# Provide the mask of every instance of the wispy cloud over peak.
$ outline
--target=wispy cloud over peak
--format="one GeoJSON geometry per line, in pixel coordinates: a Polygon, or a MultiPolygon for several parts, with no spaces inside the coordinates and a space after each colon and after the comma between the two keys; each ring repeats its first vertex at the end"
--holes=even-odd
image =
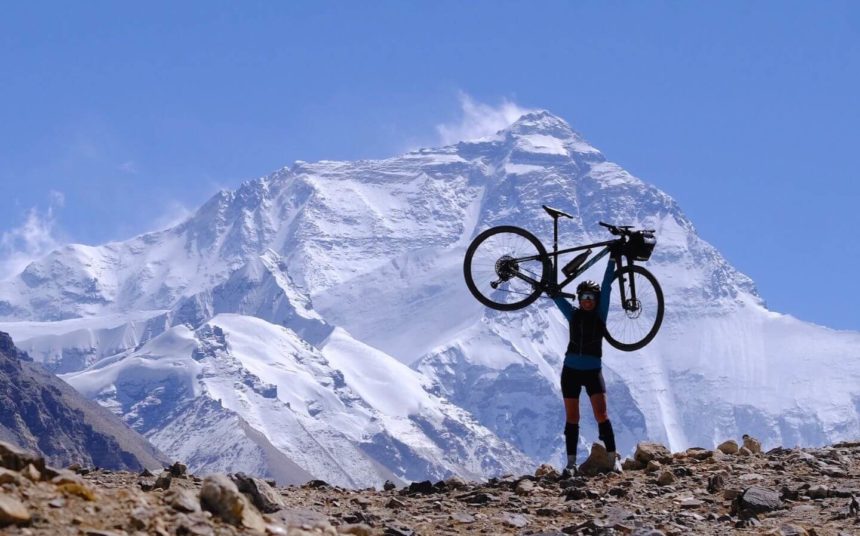
{"type": "Polygon", "coordinates": [[[436,129],[442,144],[446,145],[462,141],[473,140],[490,136],[512,124],[523,115],[537,110],[522,107],[506,99],[496,106],[479,102],[464,92],[460,92],[460,100],[462,115],[459,122],[448,124],[437,125],[436,129]]]}
{"type": "Polygon", "coordinates": [[[56,209],[63,207],[65,203],[65,195],[61,192],[53,190],[49,192],[49,205],[44,211],[35,206],[28,210],[23,223],[17,227],[0,233],[0,279],[5,279],[19,273],[33,260],[46,254],[60,245],[61,241],[57,238],[56,209]]]}

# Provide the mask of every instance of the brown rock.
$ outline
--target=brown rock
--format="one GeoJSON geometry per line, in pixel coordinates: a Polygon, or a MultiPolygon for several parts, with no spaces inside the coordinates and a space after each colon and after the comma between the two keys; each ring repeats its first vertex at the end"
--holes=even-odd
{"type": "Polygon", "coordinates": [[[637,446],[634,458],[645,465],[652,460],[656,460],[662,463],[668,463],[672,461],[672,455],[666,447],[661,444],[652,442],[640,442],[637,446]]]}
{"type": "Polygon", "coordinates": [[[60,474],[50,481],[60,490],[68,494],[75,495],[89,501],[94,501],[96,497],[95,491],[79,476],[67,470],[61,470],[60,474]]]}
{"type": "Polygon", "coordinates": [[[753,454],[761,454],[761,445],[760,441],[756,439],[751,436],[745,434],[743,437],[743,446],[749,450],[753,454]]]}
{"type": "Polygon", "coordinates": [[[666,470],[662,471],[657,480],[657,482],[660,486],[664,486],[669,485],[675,482],[676,478],[674,474],[671,471],[666,470]]]}
{"type": "Polygon", "coordinates": [[[578,473],[589,476],[593,476],[600,473],[610,472],[613,468],[615,460],[611,457],[602,443],[595,442],[592,445],[591,451],[587,459],[578,467],[578,473]]]}
{"type": "Polygon", "coordinates": [[[236,485],[239,491],[247,495],[257,509],[264,513],[272,513],[284,508],[284,504],[279,494],[263,480],[251,477],[241,472],[230,477],[236,485]]]}
{"type": "Polygon", "coordinates": [[[525,496],[531,494],[535,487],[534,483],[530,480],[524,478],[517,482],[515,489],[515,493],[520,496],[525,496]]]}
{"type": "Polygon", "coordinates": [[[202,508],[221,518],[226,522],[236,526],[242,526],[263,532],[265,528],[265,523],[260,514],[245,496],[239,492],[237,487],[226,475],[216,474],[206,477],[200,490],[199,495],[202,508]]]}
{"type": "Polygon", "coordinates": [[[26,508],[20,501],[13,497],[4,494],[0,494],[0,527],[11,525],[23,525],[29,523],[31,519],[30,514],[26,508]]]}
{"type": "Polygon", "coordinates": [[[541,479],[542,478],[559,479],[560,473],[552,465],[548,464],[541,464],[535,472],[535,478],[541,479]]]}
{"type": "Polygon", "coordinates": [[[178,488],[169,491],[165,494],[164,499],[174,509],[178,511],[188,513],[197,512],[201,510],[200,503],[191,491],[183,488],[178,488]]]}
{"type": "Polygon", "coordinates": [[[20,478],[18,473],[4,468],[0,467],[0,485],[10,483],[17,485],[20,483],[20,478]]]}
{"type": "Polygon", "coordinates": [[[738,452],[737,455],[747,457],[752,455],[752,451],[745,447],[741,447],[738,452]]]}
{"type": "Polygon", "coordinates": [[[727,440],[720,444],[717,448],[720,451],[725,454],[733,455],[738,453],[739,447],[736,441],[732,440],[727,440]]]}
{"type": "Polygon", "coordinates": [[[653,473],[658,471],[662,468],[662,464],[661,463],[653,459],[648,462],[646,468],[645,466],[645,471],[648,473],[653,473]]]}
{"type": "Polygon", "coordinates": [[[645,468],[645,465],[633,458],[626,458],[622,464],[622,469],[626,471],[635,470],[641,470],[645,468]]]}
{"type": "Polygon", "coordinates": [[[21,472],[21,474],[28,479],[33,482],[38,482],[42,480],[42,475],[38,469],[36,469],[34,465],[30,462],[21,472]]]}
{"type": "Polygon", "coordinates": [[[713,451],[699,447],[694,447],[686,450],[685,452],[688,457],[698,460],[704,460],[713,457],[713,451]]]}
{"type": "Polygon", "coordinates": [[[42,456],[24,450],[12,444],[0,441],[0,466],[15,471],[19,471],[25,468],[28,464],[32,464],[40,471],[44,470],[45,462],[42,456]]]}

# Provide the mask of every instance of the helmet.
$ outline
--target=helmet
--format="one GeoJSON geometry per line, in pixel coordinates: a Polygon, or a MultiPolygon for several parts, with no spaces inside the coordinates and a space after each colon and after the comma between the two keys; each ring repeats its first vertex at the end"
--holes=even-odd
{"type": "Polygon", "coordinates": [[[584,292],[591,292],[595,294],[600,294],[600,285],[594,281],[590,280],[587,280],[582,282],[577,286],[576,291],[578,295],[584,292]]]}

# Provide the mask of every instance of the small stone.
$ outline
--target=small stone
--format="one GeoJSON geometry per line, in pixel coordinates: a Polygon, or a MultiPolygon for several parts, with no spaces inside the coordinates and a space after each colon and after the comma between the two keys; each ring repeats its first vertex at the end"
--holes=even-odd
{"type": "Polygon", "coordinates": [[[757,486],[752,486],[744,491],[736,500],[737,510],[741,512],[747,511],[755,514],[767,512],[782,508],[783,504],[778,493],[768,489],[757,486]]]}
{"type": "Polygon", "coordinates": [[[738,443],[733,440],[727,440],[720,444],[717,448],[722,453],[730,455],[737,454],[739,449],[738,443]]]}
{"type": "Polygon", "coordinates": [[[549,464],[542,464],[536,469],[535,474],[535,478],[540,479],[547,478],[556,480],[559,478],[560,474],[556,468],[549,464]]]}
{"type": "Polygon", "coordinates": [[[509,527],[516,528],[523,528],[529,524],[529,520],[522,515],[508,512],[503,512],[501,515],[501,520],[504,525],[509,527]]]}
{"type": "Polygon", "coordinates": [[[214,474],[205,478],[199,493],[200,501],[202,508],[221,518],[226,522],[236,526],[242,526],[263,532],[265,528],[265,523],[262,517],[246,497],[239,492],[235,484],[227,476],[220,474],[214,474]]]}
{"type": "Polygon", "coordinates": [[[430,494],[434,492],[433,484],[428,480],[420,482],[415,482],[411,483],[408,489],[407,493],[412,494],[430,494]]]}
{"type": "Polygon", "coordinates": [[[200,503],[191,491],[183,488],[176,488],[178,489],[170,490],[164,497],[165,501],[174,509],[181,512],[189,513],[201,511],[200,503]]]}
{"type": "Polygon", "coordinates": [[[535,513],[539,516],[544,517],[556,517],[561,515],[561,511],[553,508],[542,507],[544,508],[538,508],[535,513]]]}
{"type": "Polygon", "coordinates": [[[139,473],[139,476],[144,477],[153,477],[154,475],[149,469],[145,468],[139,473]]]}
{"type": "Polygon", "coordinates": [[[232,479],[237,486],[240,492],[244,493],[249,496],[252,502],[257,509],[264,513],[273,513],[281,509],[285,506],[279,494],[263,480],[247,476],[242,472],[233,475],[232,479]]]}
{"type": "Polygon", "coordinates": [[[737,455],[747,457],[752,455],[752,451],[746,447],[741,447],[738,452],[737,455]]]}
{"type": "Polygon", "coordinates": [[[662,468],[662,464],[656,460],[653,460],[653,459],[648,462],[646,467],[645,468],[645,472],[648,473],[653,473],[658,471],[662,468]]]}
{"type": "Polygon", "coordinates": [[[475,523],[475,517],[467,513],[461,512],[454,512],[449,515],[449,518],[458,523],[465,524],[475,523]]]}
{"type": "Polygon", "coordinates": [[[666,486],[671,484],[676,481],[676,477],[671,471],[665,470],[662,471],[657,480],[658,485],[662,486],[666,486]]]}
{"type": "Polygon", "coordinates": [[[779,531],[777,534],[780,536],[808,536],[809,534],[805,528],[790,524],[786,524],[779,527],[779,531]]]}
{"type": "Polygon", "coordinates": [[[4,494],[0,494],[0,527],[10,525],[21,525],[29,523],[31,519],[31,515],[23,504],[15,498],[4,494]]]}
{"type": "Polygon", "coordinates": [[[54,477],[51,481],[58,489],[68,494],[75,495],[93,502],[96,498],[95,492],[89,487],[81,477],[69,471],[63,470],[60,475],[54,477]]]}
{"type": "Polygon", "coordinates": [[[38,469],[31,463],[26,466],[21,472],[21,474],[33,482],[38,482],[42,480],[42,475],[38,469]]]}
{"type": "Polygon", "coordinates": [[[643,470],[646,466],[634,458],[626,458],[622,464],[622,469],[626,471],[643,470]]]}
{"type": "Polygon", "coordinates": [[[686,449],[685,454],[689,457],[698,460],[704,460],[713,457],[713,451],[699,447],[694,447],[686,449]]]}
{"type": "Polygon", "coordinates": [[[719,473],[712,475],[708,478],[707,491],[712,494],[723,489],[725,485],[725,479],[723,474],[719,473]]]}
{"type": "Polygon", "coordinates": [[[809,488],[807,494],[810,498],[815,499],[823,499],[828,497],[829,491],[828,487],[823,485],[817,485],[809,488]]]}
{"type": "Polygon", "coordinates": [[[8,483],[11,483],[16,485],[20,484],[20,478],[18,473],[4,468],[0,467],[0,485],[8,483]]]}
{"type": "Polygon", "coordinates": [[[458,476],[453,476],[445,480],[445,482],[448,488],[454,490],[459,490],[464,489],[468,487],[468,483],[462,478],[458,476]]]}
{"type": "Polygon", "coordinates": [[[171,476],[176,477],[184,477],[187,472],[187,466],[177,461],[169,468],[169,472],[171,476]]]}
{"type": "Polygon", "coordinates": [[[681,508],[688,509],[693,509],[701,507],[704,503],[700,500],[693,498],[689,497],[681,500],[680,504],[681,508]]]}
{"type": "Polygon", "coordinates": [[[535,487],[534,483],[530,480],[526,479],[521,479],[517,484],[515,488],[515,493],[520,496],[525,496],[531,494],[535,487]]]}
{"type": "Polygon", "coordinates": [[[641,442],[637,444],[634,458],[645,465],[652,460],[656,460],[662,463],[668,463],[672,461],[672,455],[666,447],[659,443],[649,442],[641,442]]]}
{"type": "Polygon", "coordinates": [[[48,502],[48,505],[52,508],[64,508],[66,504],[66,502],[64,498],[60,497],[52,500],[48,502]]]}
{"type": "Polygon", "coordinates": [[[386,504],[386,508],[396,509],[403,508],[407,505],[406,504],[396,498],[391,498],[386,504]]]}
{"type": "MultiPolygon", "coordinates": [[[[357,523],[353,524],[349,524],[338,527],[338,534],[349,534],[357,536],[372,536],[373,530],[369,525],[362,523],[357,523]]],[[[290,534],[294,533],[296,531],[290,531],[290,534]]]]}
{"type": "Polygon", "coordinates": [[[154,489],[169,490],[172,480],[171,473],[167,471],[162,471],[156,479],[154,485],[154,489]]]}
{"type": "Polygon", "coordinates": [[[761,445],[760,441],[751,436],[745,434],[743,437],[743,446],[749,450],[753,454],[761,454],[761,445]]]}
{"type": "Polygon", "coordinates": [[[386,480],[383,485],[383,489],[386,491],[390,491],[396,489],[396,485],[391,481],[390,480],[386,480]]]}

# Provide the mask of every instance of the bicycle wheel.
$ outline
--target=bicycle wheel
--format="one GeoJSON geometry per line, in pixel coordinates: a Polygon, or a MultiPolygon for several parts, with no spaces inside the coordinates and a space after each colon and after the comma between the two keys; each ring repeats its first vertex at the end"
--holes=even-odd
{"type": "Polygon", "coordinates": [[[633,351],[642,348],[654,338],[660,327],[664,313],[664,300],[662,290],[657,280],[651,273],[641,266],[625,266],[615,272],[611,284],[611,298],[606,325],[606,340],[614,347],[623,351],[633,351]],[[625,304],[621,302],[620,285],[624,285],[625,304]],[[635,292],[635,300],[631,291],[631,282],[635,292]]]}
{"type": "Polygon", "coordinates": [[[499,310],[514,310],[522,308],[534,302],[542,292],[540,285],[549,276],[551,265],[545,249],[538,239],[526,230],[512,226],[499,226],[484,231],[475,238],[467,249],[464,261],[464,273],[467,286],[476,299],[488,307],[499,310]],[[522,260],[529,257],[536,257],[529,260],[522,260]]]}

